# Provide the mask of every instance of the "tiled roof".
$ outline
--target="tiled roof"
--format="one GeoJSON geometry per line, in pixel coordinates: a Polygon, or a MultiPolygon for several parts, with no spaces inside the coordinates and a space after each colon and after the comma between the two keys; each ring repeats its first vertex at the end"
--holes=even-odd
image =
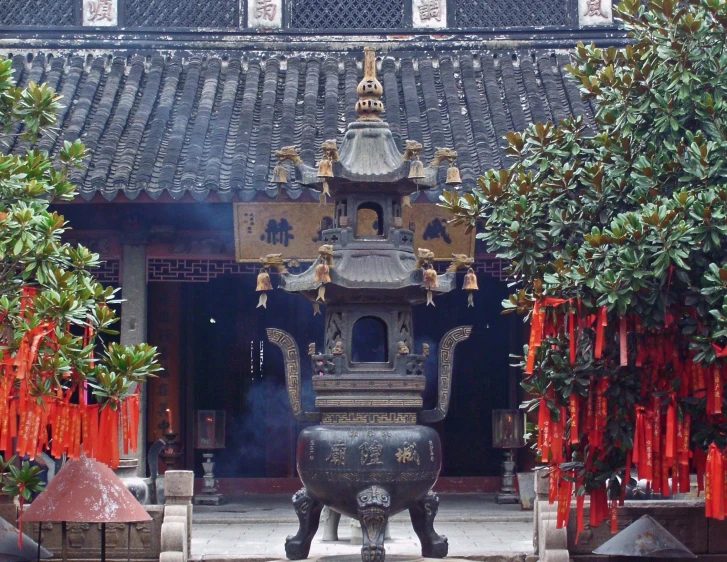
{"type": "MultiPolygon", "coordinates": [[[[362,75],[361,52],[335,55],[293,53],[277,56],[232,51],[225,53],[168,57],[162,56],[39,53],[12,56],[18,82],[45,81],[62,93],[64,106],[59,115],[60,135],[39,139],[39,148],[56,152],[62,140],[82,139],[92,153],[88,167],[72,177],[87,200],[97,192],[112,200],[121,190],[131,199],[143,192],[156,199],[166,190],[175,200],[188,193],[200,201],[213,191],[223,200],[252,200],[260,190],[276,195],[269,178],[275,162],[274,152],[282,146],[297,145],[305,164],[316,165],[323,140],[341,138],[348,122],[355,119],[356,86],[362,75]]],[[[521,130],[532,121],[561,120],[569,114],[583,115],[591,125],[592,108],[581,100],[575,84],[566,77],[567,52],[515,52],[495,51],[438,53],[433,50],[399,55],[385,55],[380,62],[379,77],[384,87],[385,118],[402,153],[407,138],[424,144],[422,159],[427,165],[436,147],[451,147],[458,151],[458,163],[465,187],[473,186],[479,174],[488,169],[508,165],[504,137],[509,130],[521,130]]],[[[297,199],[306,188],[291,181],[287,193],[297,199]]],[[[18,152],[28,147],[26,141],[17,140],[11,150],[18,152]]],[[[426,194],[436,199],[436,190],[426,194]]]]}

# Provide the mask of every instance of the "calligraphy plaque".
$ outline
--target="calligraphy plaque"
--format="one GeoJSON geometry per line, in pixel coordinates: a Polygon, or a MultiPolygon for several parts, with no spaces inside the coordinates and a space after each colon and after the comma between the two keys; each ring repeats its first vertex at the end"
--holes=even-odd
{"type": "Polygon", "coordinates": [[[612,0],[578,0],[579,22],[581,27],[605,25],[613,25],[612,0]]]}
{"type": "Polygon", "coordinates": [[[83,10],[83,26],[118,26],[118,4],[117,0],[83,0],[82,4],[83,10]]]}
{"type": "Polygon", "coordinates": [[[248,6],[248,27],[259,29],[276,29],[282,27],[282,0],[248,0],[247,4],[248,6]]]}
{"type": "MultiPolygon", "coordinates": [[[[311,261],[317,257],[317,250],[321,244],[321,231],[333,227],[333,205],[320,205],[316,203],[282,202],[241,202],[234,205],[236,259],[240,262],[251,262],[269,254],[282,254],[284,258],[311,261]]],[[[403,224],[405,228],[414,223],[414,249],[426,248],[434,252],[436,259],[449,262],[453,254],[465,254],[471,257],[474,253],[475,232],[466,233],[464,227],[447,224],[449,217],[445,210],[433,203],[414,204],[403,209],[403,224]]]]}
{"type": "Polygon", "coordinates": [[[447,21],[446,0],[412,0],[412,15],[414,28],[443,28],[447,27],[447,21]]]}

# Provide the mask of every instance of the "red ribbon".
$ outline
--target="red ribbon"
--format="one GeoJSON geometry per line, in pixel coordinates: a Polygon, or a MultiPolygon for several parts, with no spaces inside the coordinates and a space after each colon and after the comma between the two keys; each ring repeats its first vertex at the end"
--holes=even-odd
{"type": "Polygon", "coordinates": [[[574,365],[576,361],[576,342],[575,330],[576,318],[575,313],[572,309],[569,313],[568,323],[569,331],[569,356],[571,365],[574,365]]]}
{"type": "Polygon", "coordinates": [[[725,518],[724,507],[724,481],[723,458],[722,453],[714,443],[711,443],[707,457],[705,493],[706,516],[722,520],[725,518]]]}
{"type": "Polygon", "coordinates": [[[676,458],[677,444],[676,403],[674,393],[672,392],[669,397],[669,402],[667,407],[666,428],[666,432],[665,436],[666,442],[666,447],[664,453],[665,458],[671,461],[676,458]]]}
{"type": "Polygon", "coordinates": [[[619,320],[619,331],[620,353],[620,366],[628,366],[628,360],[627,337],[627,321],[622,315],[619,320]]]}
{"type": "Polygon", "coordinates": [[[531,324],[531,329],[528,350],[528,356],[525,374],[532,374],[534,369],[536,350],[541,346],[542,340],[542,333],[545,316],[541,310],[540,301],[536,299],[532,315],[531,324]]]}
{"type": "Polygon", "coordinates": [[[598,317],[596,327],[595,357],[598,359],[602,358],[605,336],[605,329],[607,325],[607,310],[605,306],[600,306],[598,313],[598,317]]]}
{"type": "Polygon", "coordinates": [[[569,519],[573,489],[573,482],[565,479],[561,476],[559,485],[558,506],[556,528],[561,529],[559,528],[567,527],[569,519]]]}
{"type": "Polygon", "coordinates": [[[579,419],[580,399],[575,393],[570,395],[569,400],[570,422],[570,444],[578,444],[580,441],[580,433],[579,419]]]}

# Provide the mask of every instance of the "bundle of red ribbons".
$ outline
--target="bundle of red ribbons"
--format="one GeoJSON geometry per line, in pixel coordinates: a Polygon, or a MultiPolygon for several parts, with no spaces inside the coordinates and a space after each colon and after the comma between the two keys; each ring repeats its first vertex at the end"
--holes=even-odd
{"type": "Polygon", "coordinates": [[[109,403],[102,410],[98,404],[75,404],[66,399],[37,399],[28,395],[13,395],[10,391],[14,381],[6,373],[0,382],[0,450],[9,455],[15,453],[33,458],[44,450],[57,459],[64,453],[71,459],[77,459],[83,454],[115,468],[119,465],[120,438],[124,453],[136,451],[138,446],[139,406],[139,394],[133,394],[120,401],[115,410],[109,403]]]}
{"type": "MultiPolygon", "coordinates": [[[[629,365],[628,333],[638,334],[634,366],[642,370],[643,382],[639,404],[634,413],[633,449],[627,452],[625,474],[631,474],[632,463],[636,468],[639,479],[646,479],[654,492],[669,498],[672,494],[690,492],[690,470],[696,470],[699,492],[705,492],[707,516],[724,520],[727,465],[724,453],[713,443],[707,454],[698,447],[690,448],[692,421],[688,412],[678,412],[678,398],[706,398],[708,422],[722,422],[723,380],[727,374],[722,366],[703,366],[693,361],[693,354],[683,358],[679,351],[678,332],[673,326],[660,334],[644,333],[638,318],[620,317],[618,321],[619,365],[629,365]]],[[[582,484],[573,475],[561,471],[560,464],[570,460],[572,446],[584,452],[587,473],[595,462],[604,458],[604,434],[611,407],[607,398],[609,379],[604,377],[597,380],[592,377],[587,396],[570,395],[567,406],[559,405],[551,386],[540,399],[538,422],[538,447],[550,467],[550,502],[559,501],[557,523],[559,529],[568,523],[573,492],[582,484]],[[548,404],[559,411],[558,421],[554,421],[548,404]]],[[[577,332],[589,327],[595,330],[594,357],[603,359],[608,323],[607,307],[600,307],[596,314],[582,314],[580,304],[560,299],[546,298],[536,301],[533,313],[526,373],[533,374],[537,352],[545,338],[568,335],[570,362],[576,363],[577,332]]],[[[590,490],[590,525],[595,526],[610,517],[612,532],[617,532],[617,505],[624,502],[625,484],[618,499],[608,499],[605,488],[590,490]]],[[[584,527],[584,496],[578,496],[576,505],[578,535],[584,527]]],[[[719,357],[727,357],[727,349],[716,349],[719,357]]]]}
{"type": "MultiPolygon", "coordinates": [[[[86,382],[77,389],[78,403],[70,403],[76,387],[63,391],[58,389],[58,396],[36,396],[30,389],[29,382],[38,358],[42,341],[53,350],[56,340],[54,323],[45,322],[27,332],[22,339],[17,352],[4,358],[0,364],[0,450],[8,456],[14,453],[32,458],[45,450],[57,459],[64,453],[71,459],[79,458],[83,453],[115,468],[119,465],[119,438],[125,454],[136,450],[138,445],[139,407],[139,394],[133,394],[112,404],[108,403],[103,406],[88,404],[86,382]]],[[[25,288],[21,300],[21,316],[26,317],[31,309],[36,290],[25,288]]],[[[93,329],[87,326],[84,336],[84,347],[93,339],[93,329]]],[[[40,372],[41,379],[50,379],[54,374],[40,372]]]]}

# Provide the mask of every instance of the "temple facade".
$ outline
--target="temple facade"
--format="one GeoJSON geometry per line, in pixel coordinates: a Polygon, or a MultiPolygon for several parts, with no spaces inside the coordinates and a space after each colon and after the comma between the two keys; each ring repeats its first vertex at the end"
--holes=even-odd
{"type": "MultiPolygon", "coordinates": [[[[573,113],[592,125],[594,110],[567,77],[568,51],[580,41],[619,46],[628,40],[614,23],[611,0],[49,0],[0,0],[0,56],[11,58],[18,83],[47,82],[63,96],[56,135],[41,137],[37,147],[55,154],[64,140],[82,139],[91,153],[86,167],[73,175],[80,197],[60,208],[72,227],[67,238],[87,245],[104,259],[98,278],[122,289],[120,341],[129,344],[147,341],[159,348],[165,371],[145,387],[144,448],[137,471],[144,475],[146,448],[173,429],[182,452],[174,466],[202,472],[202,454],[208,451],[197,426],[200,411],[224,415],[224,438],[214,451],[221,490],[296,489],[295,442],[305,423],[290,418],[282,358],[267,341],[265,328],[275,327],[323,350],[326,312],[280,290],[269,293],[266,307],[259,306],[255,290],[261,255],[281,254],[293,274],[306,270],[317,256],[323,232],[337,222],[338,211],[326,194],[298,181],[285,155],[294,146],[304,166],[318,167],[326,140],[341,142],[347,123],[355,120],[356,88],[363,75],[363,47],[375,47],[387,122],[399,153],[412,141],[423,145],[420,160],[429,165],[439,147],[454,149],[463,190],[471,189],[485,170],[509,166],[504,135],[534,122],[558,121],[573,113]],[[285,169],[284,181],[270,181],[277,164],[285,169]]],[[[398,220],[413,233],[413,246],[434,252],[434,267],[443,273],[454,254],[473,256],[479,289],[472,308],[459,289],[414,312],[418,341],[432,347],[427,373],[436,373],[436,348],[443,335],[459,324],[474,326],[469,340],[460,344],[455,362],[450,417],[434,426],[443,443],[442,478],[453,487],[495,491],[499,483],[501,452],[492,448],[491,409],[516,407],[520,399],[517,371],[509,366],[523,344],[521,319],[500,315],[500,301],[508,294],[502,263],[479,246],[474,237],[452,227],[437,202],[447,178],[444,166],[433,188],[414,193],[398,220]]],[[[375,209],[364,209],[351,219],[374,235],[384,222],[375,209]]],[[[373,362],[385,351],[363,333],[356,353],[373,362]]],[[[310,364],[302,362],[302,401],[306,410],[313,410],[310,364]]],[[[423,392],[423,408],[433,408],[438,381],[432,376],[423,392]]],[[[30,146],[19,137],[3,151],[22,152],[30,146]]]]}

